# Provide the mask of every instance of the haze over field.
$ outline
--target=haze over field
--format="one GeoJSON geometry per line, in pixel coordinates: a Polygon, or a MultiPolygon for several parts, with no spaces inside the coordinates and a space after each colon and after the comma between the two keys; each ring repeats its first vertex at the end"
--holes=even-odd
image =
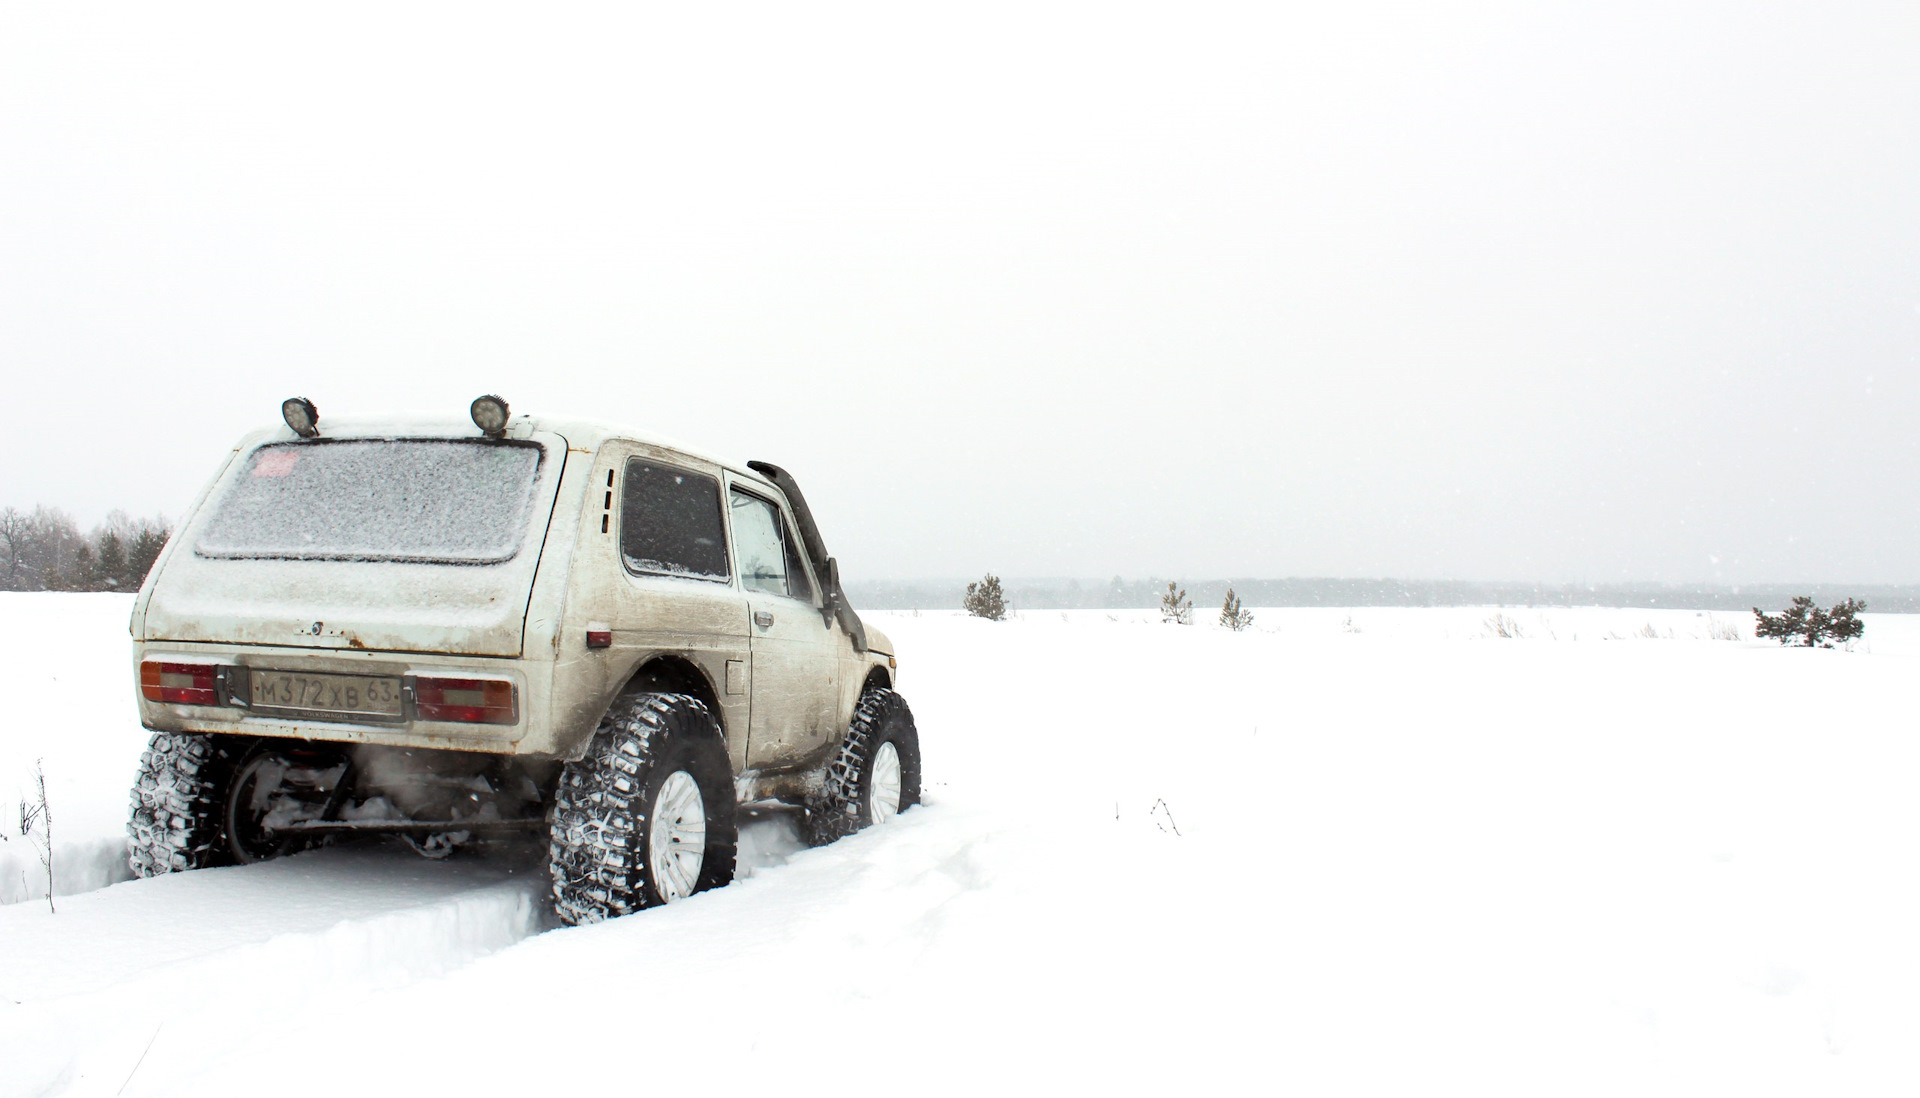
{"type": "Polygon", "coordinates": [[[1920,583],[1920,206],[1911,199],[1920,171],[1920,8],[1894,1],[1782,6],[1698,0],[1545,7],[1517,4],[1036,4],[501,8],[446,4],[10,6],[0,17],[0,351],[13,415],[0,438],[0,506],[180,513],[228,443],[299,392],[323,409],[462,412],[474,394],[498,390],[520,411],[604,415],[797,472],[852,579],[957,575],[1388,576],[1539,581],[1920,583]]]}

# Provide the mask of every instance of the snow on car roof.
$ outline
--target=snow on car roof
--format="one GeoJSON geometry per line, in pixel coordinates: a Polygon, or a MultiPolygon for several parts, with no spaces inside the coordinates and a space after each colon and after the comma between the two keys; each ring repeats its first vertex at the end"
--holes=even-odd
{"type": "MultiPolygon", "coordinates": [[[[767,479],[748,468],[745,462],[723,458],[669,436],[597,420],[583,418],[519,414],[511,417],[505,433],[507,438],[526,439],[537,433],[554,433],[566,439],[570,449],[593,451],[609,440],[622,439],[670,450],[722,467],[739,476],[765,484],[767,479]]],[[[328,417],[323,415],[319,422],[319,438],[379,437],[480,438],[480,431],[470,419],[445,416],[419,417],[389,415],[328,417]]],[[[283,425],[251,432],[236,444],[235,450],[248,449],[270,441],[299,441],[299,436],[283,425]]]]}

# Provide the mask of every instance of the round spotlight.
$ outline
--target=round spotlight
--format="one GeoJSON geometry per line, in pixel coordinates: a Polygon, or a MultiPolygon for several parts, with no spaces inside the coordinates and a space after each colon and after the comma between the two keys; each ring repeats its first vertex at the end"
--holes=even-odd
{"type": "Polygon", "coordinates": [[[501,438],[504,434],[509,416],[508,404],[500,396],[490,394],[481,396],[473,401],[470,410],[472,420],[488,438],[501,438]]]}
{"type": "Polygon", "coordinates": [[[283,417],[290,428],[299,436],[305,438],[312,438],[318,435],[318,418],[317,409],[311,401],[301,396],[284,401],[282,407],[283,417]]]}

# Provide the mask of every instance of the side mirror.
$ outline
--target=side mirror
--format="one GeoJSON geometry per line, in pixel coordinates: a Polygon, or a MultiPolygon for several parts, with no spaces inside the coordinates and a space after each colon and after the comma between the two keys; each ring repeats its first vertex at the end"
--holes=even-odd
{"type": "Polygon", "coordinates": [[[823,580],[824,594],[822,611],[824,624],[830,627],[843,601],[840,586],[839,572],[836,558],[829,557],[826,562],[823,580]]]}

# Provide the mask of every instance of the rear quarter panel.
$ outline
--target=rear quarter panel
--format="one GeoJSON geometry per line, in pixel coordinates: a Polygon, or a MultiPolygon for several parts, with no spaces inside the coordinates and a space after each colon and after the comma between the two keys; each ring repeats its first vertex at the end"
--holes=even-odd
{"type": "Polygon", "coordinates": [[[695,666],[706,679],[721,708],[716,714],[736,773],[744,767],[749,711],[744,676],[748,652],[748,617],[744,599],[731,584],[627,572],[619,551],[619,474],[628,458],[638,456],[719,478],[719,467],[682,453],[623,439],[603,443],[591,462],[579,462],[587,474],[574,525],[565,601],[554,637],[553,708],[545,739],[531,738],[522,749],[573,758],[583,753],[601,717],[638,670],[657,656],[676,656],[695,666]],[[586,646],[587,629],[605,625],[612,633],[611,647],[592,650],[586,646]]]}

